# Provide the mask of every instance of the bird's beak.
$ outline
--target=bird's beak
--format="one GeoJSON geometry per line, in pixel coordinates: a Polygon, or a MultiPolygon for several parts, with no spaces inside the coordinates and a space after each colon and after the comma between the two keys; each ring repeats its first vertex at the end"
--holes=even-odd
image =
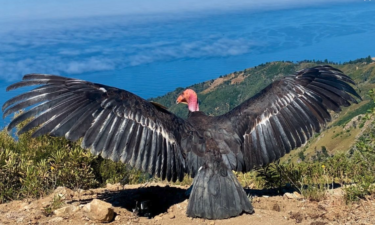
{"type": "Polygon", "coordinates": [[[176,104],[183,103],[183,104],[187,104],[187,102],[183,95],[181,95],[177,98],[176,103],[176,104]]]}

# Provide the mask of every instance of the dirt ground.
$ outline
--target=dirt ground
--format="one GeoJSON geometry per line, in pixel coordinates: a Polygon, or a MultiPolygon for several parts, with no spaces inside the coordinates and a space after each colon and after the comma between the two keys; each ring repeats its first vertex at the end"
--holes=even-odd
{"type": "Polygon", "coordinates": [[[291,194],[271,196],[255,196],[253,191],[247,190],[252,197],[255,213],[250,215],[244,214],[234,218],[219,220],[207,220],[196,218],[190,218],[186,216],[186,209],[188,202],[185,192],[188,187],[174,186],[167,186],[163,184],[152,183],[139,185],[109,185],[105,188],[86,190],[78,190],[74,191],[60,186],[50,195],[40,199],[31,199],[19,201],[14,201],[0,205],[0,225],[7,224],[79,224],[92,225],[101,223],[90,219],[83,207],[94,199],[99,199],[111,204],[115,215],[109,224],[176,224],[180,225],[189,224],[205,224],[209,225],[230,224],[248,224],[261,225],[274,224],[278,225],[295,224],[322,225],[327,224],[375,224],[375,195],[350,205],[346,205],[343,198],[343,192],[340,188],[328,191],[326,199],[319,202],[313,202],[300,198],[301,196],[291,194]],[[137,200],[141,202],[146,200],[151,202],[151,213],[153,214],[151,219],[136,215],[133,211],[137,200]],[[76,210],[63,214],[56,215],[53,211],[58,208],[72,206],[76,210]]]}

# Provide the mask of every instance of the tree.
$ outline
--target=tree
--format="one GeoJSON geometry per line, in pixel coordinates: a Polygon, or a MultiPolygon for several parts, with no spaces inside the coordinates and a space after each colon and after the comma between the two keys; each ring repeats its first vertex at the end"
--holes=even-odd
{"type": "Polygon", "coordinates": [[[371,63],[373,61],[370,55],[366,58],[366,62],[368,63],[371,63]]]}

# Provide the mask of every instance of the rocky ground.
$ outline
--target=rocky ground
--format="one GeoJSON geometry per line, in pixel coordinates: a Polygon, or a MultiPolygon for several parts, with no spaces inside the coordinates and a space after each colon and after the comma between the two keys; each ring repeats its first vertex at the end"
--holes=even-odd
{"type": "MultiPolygon", "coordinates": [[[[288,193],[281,196],[256,196],[252,198],[255,213],[251,215],[246,214],[233,218],[222,220],[207,220],[196,218],[192,219],[185,215],[188,202],[185,192],[188,187],[174,186],[153,183],[140,185],[109,185],[105,188],[75,191],[62,187],[57,188],[52,194],[40,199],[31,199],[19,201],[14,201],[0,205],[0,225],[7,224],[84,224],[90,225],[105,222],[112,224],[205,224],[211,225],[216,224],[275,224],[279,225],[288,224],[306,224],[313,225],[336,224],[375,224],[375,196],[370,196],[366,199],[349,205],[344,204],[343,192],[340,188],[328,191],[326,199],[317,203],[305,200],[297,193],[288,193]],[[136,214],[143,214],[142,209],[140,213],[133,212],[137,202],[146,204],[150,207],[151,219],[136,214]]],[[[249,193],[254,195],[254,191],[249,193]]]]}

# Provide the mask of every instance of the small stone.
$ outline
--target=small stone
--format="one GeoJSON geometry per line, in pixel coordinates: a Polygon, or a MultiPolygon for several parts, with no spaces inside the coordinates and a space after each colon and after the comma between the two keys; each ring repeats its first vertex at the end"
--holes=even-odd
{"type": "Polygon", "coordinates": [[[285,193],[284,196],[285,197],[289,199],[294,199],[295,198],[294,194],[290,193],[285,193]]]}
{"type": "Polygon", "coordinates": [[[20,209],[24,209],[25,210],[29,209],[29,203],[28,202],[24,202],[20,204],[19,207],[20,209]]]}
{"type": "Polygon", "coordinates": [[[41,218],[41,215],[37,215],[33,218],[37,220],[41,218]]]}
{"type": "Polygon", "coordinates": [[[80,202],[74,202],[71,204],[77,207],[80,205],[80,202]]]}
{"type": "Polygon", "coordinates": [[[61,217],[56,217],[54,218],[50,220],[49,219],[49,223],[55,223],[62,222],[64,219],[61,217]]]}
{"type": "Polygon", "coordinates": [[[116,216],[115,219],[115,221],[118,221],[122,218],[120,216],[116,216]]]}
{"type": "Polygon", "coordinates": [[[154,219],[158,221],[163,219],[162,218],[161,216],[160,216],[155,216],[154,219]]]}
{"type": "Polygon", "coordinates": [[[121,186],[121,184],[119,183],[113,184],[107,183],[106,185],[106,189],[115,190],[119,190],[121,186]]]}
{"type": "Polygon", "coordinates": [[[113,220],[114,216],[114,211],[111,204],[103,201],[102,200],[94,199],[93,201],[87,204],[83,207],[83,209],[87,214],[87,215],[90,219],[95,220],[101,222],[109,222],[113,220]]]}
{"type": "Polygon", "coordinates": [[[344,196],[345,194],[345,192],[340,188],[336,188],[338,189],[330,189],[326,192],[329,192],[327,193],[333,196],[340,197],[344,196]]]}
{"type": "Polygon", "coordinates": [[[67,217],[71,215],[75,212],[79,210],[79,208],[73,205],[70,205],[54,210],[54,214],[59,217],[67,217]]]}
{"type": "Polygon", "coordinates": [[[280,212],[281,210],[280,206],[278,205],[280,204],[275,203],[272,208],[274,211],[280,212]]]}
{"type": "Polygon", "coordinates": [[[83,195],[92,195],[96,193],[92,190],[84,190],[80,193],[83,195]]]}
{"type": "Polygon", "coordinates": [[[90,220],[87,216],[83,216],[82,219],[83,220],[89,221],[90,220]]]}
{"type": "Polygon", "coordinates": [[[174,219],[175,217],[175,215],[174,214],[170,214],[169,217],[170,219],[174,219]]]}
{"type": "Polygon", "coordinates": [[[294,194],[295,198],[299,199],[303,199],[303,196],[299,193],[295,191],[294,193],[293,191],[293,196],[294,194]]]}
{"type": "Polygon", "coordinates": [[[328,212],[330,213],[325,214],[324,216],[327,220],[331,221],[335,221],[335,217],[336,217],[334,213],[328,212]]]}
{"type": "Polygon", "coordinates": [[[213,225],[216,223],[213,221],[212,221],[208,224],[213,225]]]}
{"type": "MultiPolygon", "coordinates": [[[[43,198],[45,199],[40,200],[40,203],[43,208],[46,208],[50,206],[53,199],[50,195],[49,197],[43,198]]],[[[29,206],[28,208],[30,208],[29,206]]]]}
{"type": "Polygon", "coordinates": [[[74,195],[74,193],[71,189],[64,187],[63,187],[59,186],[61,187],[57,187],[53,193],[52,196],[59,196],[61,200],[71,200],[74,195]]]}

